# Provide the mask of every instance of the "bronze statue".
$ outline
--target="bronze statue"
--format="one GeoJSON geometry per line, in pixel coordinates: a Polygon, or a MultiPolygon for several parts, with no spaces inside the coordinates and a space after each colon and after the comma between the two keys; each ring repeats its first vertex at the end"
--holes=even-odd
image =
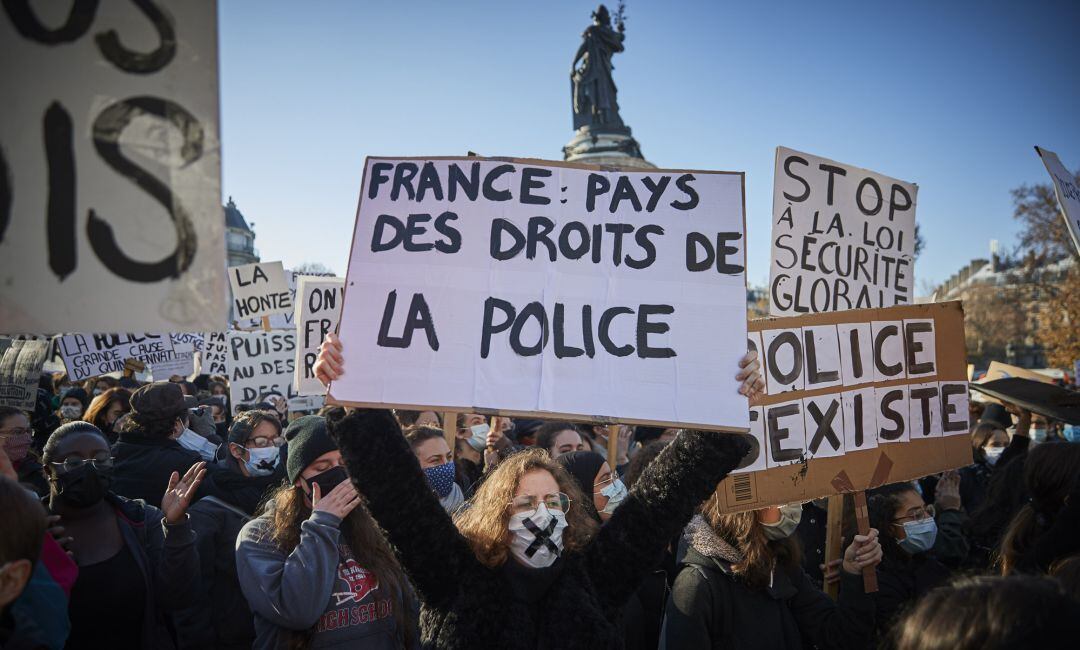
{"type": "Polygon", "coordinates": [[[573,120],[575,130],[587,126],[592,132],[603,131],[623,133],[628,132],[620,116],[616,97],[617,91],[612,75],[612,54],[624,51],[625,30],[622,4],[616,16],[615,29],[612,28],[611,17],[606,7],[602,3],[592,15],[593,23],[583,32],[583,41],[575,56],[571,70],[573,120]]]}

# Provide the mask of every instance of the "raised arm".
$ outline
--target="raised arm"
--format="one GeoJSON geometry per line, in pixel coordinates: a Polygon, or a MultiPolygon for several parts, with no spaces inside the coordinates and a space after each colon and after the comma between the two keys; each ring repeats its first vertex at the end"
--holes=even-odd
{"type": "Polygon", "coordinates": [[[689,431],[682,434],[658,456],[637,481],[627,497],[600,531],[588,550],[589,558],[588,566],[597,589],[609,606],[620,607],[637,587],[646,573],[659,562],[665,547],[687,524],[698,505],[712,494],[721,480],[734,468],[750,449],[750,444],[740,435],[689,431]]]}
{"type": "Polygon", "coordinates": [[[366,500],[367,508],[386,533],[403,567],[426,605],[437,608],[453,599],[458,593],[459,577],[463,571],[481,570],[481,566],[434,494],[402,434],[398,423],[388,410],[364,410],[352,411],[338,423],[331,425],[331,435],[336,438],[354,485],[366,500]]]}

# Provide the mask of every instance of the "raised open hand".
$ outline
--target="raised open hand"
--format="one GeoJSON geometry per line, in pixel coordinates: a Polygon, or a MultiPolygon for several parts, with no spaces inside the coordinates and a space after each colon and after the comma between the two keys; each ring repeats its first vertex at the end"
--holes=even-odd
{"type": "Polygon", "coordinates": [[[206,473],[206,462],[198,462],[190,467],[181,478],[175,470],[170,477],[167,489],[161,501],[161,508],[168,524],[176,524],[182,522],[193,497],[206,473]]]}

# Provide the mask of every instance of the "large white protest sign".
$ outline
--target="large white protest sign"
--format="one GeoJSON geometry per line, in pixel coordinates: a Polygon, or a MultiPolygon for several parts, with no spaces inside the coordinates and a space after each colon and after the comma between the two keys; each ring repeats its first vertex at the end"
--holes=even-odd
{"type": "Polygon", "coordinates": [[[296,396],[292,386],[294,371],[296,340],[295,331],[272,330],[251,332],[241,331],[228,331],[227,338],[229,353],[227,364],[231,401],[234,412],[239,405],[253,403],[271,394],[277,394],[288,399],[296,396]]]}
{"type": "Polygon", "coordinates": [[[739,395],[735,374],[746,347],[745,251],[743,178],[742,173],[662,170],[624,171],[545,161],[470,158],[370,159],[366,161],[339,330],[348,371],[331,386],[328,401],[565,417],[595,421],[648,422],[744,432],[749,425],[745,398],[739,395]]]}
{"type": "Polygon", "coordinates": [[[233,317],[238,320],[268,316],[277,313],[293,313],[293,290],[290,288],[281,262],[260,262],[245,265],[230,267],[228,271],[232,296],[233,317]]]}
{"type": "Polygon", "coordinates": [[[5,348],[0,355],[0,405],[13,407],[32,412],[35,407],[38,385],[43,365],[51,349],[51,341],[43,340],[20,340],[2,339],[0,346],[5,348]]]}
{"type": "Polygon", "coordinates": [[[778,146],[774,179],[770,297],[770,314],[779,316],[887,306],[914,302],[915,211],[918,186],[867,170],[778,146]]]}
{"type": "Polygon", "coordinates": [[[1062,213],[1077,252],[1080,253],[1080,184],[1077,183],[1076,176],[1070,172],[1061,162],[1055,153],[1039,147],[1035,147],[1053,181],[1058,202],[1061,207],[1062,213]]]}
{"type": "Polygon", "coordinates": [[[225,326],[224,227],[220,197],[220,145],[218,133],[217,3],[174,0],[151,3],[104,2],[100,3],[4,2],[0,17],[0,94],[5,100],[0,130],[0,319],[5,331],[27,333],[149,331],[197,331],[225,326]]]}
{"type": "Polygon", "coordinates": [[[325,395],[326,389],[314,374],[314,364],[318,354],[318,349],[328,332],[336,331],[341,309],[345,279],[339,278],[305,277],[301,276],[297,292],[296,312],[295,319],[297,334],[297,353],[294,383],[298,396],[325,395]]]}
{"type": "Polygon", "coordinates": [[[195,352],[201,350],[204,344],[205,336],[201,333],[172,333],[170,336],[174,351],[179,352],[195,352]]]}
{"type": "Polygon", "coordinates": [[[169,334],[70,334],[58,338],[61,355],[71,381],[76,382],[95,376],[124,370],[125,359],[136,359],[148,365],[171,359],[174,355],[169,334]]]}
{"type": "Polygon", "coordinates": [[[198,369],[201,374],[216,375],[222,376],[227,374],[227,363],[229,355],[229,349],[227,337],[225,332],[211,332],[206,334],[203,348],[198,354],[198,369]]]}

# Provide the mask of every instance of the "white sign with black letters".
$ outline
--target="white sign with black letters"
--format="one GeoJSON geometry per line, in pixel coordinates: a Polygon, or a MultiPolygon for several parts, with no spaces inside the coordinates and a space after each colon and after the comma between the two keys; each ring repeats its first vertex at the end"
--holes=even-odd
{"type": "Polygon", "coordinates": [[[662,170],[613,170],[541,161],[473,158],[366,160],[339,331],[348,371],[330,387],[333,401],[448,408],[476,408],[507,413],[660,423],[721,430],[748,430],[747,399],[738,394],[737,363],[746,351],[745,237],[742,173],[662,170]]]}
{"type": "Polygon", "coordinates": [[[282,262],[261,262],[232,267],[228,269],[232,298],[233,316],[238,320],[263,317],[278,313],[293,313],[293,291],[289,286],[282,264],[282,262]]]}
{"type": "Polygon", "coordinates": [[[1055,153],[1041,148],[1035,147],[1053,181],[1058,202],[1061,208],[1062,214],[1077,252],[1080,253],[1080,186],[1077,182],[1076,178],[1061,162],[1055,153]]]}
{"type": "Polygon", "coordinates": [[[314,364],[318,354],[318,349],[328,333],[336,331],[341,311],[345,279],[341,278],[301,276],[298,284],[295,321],[297,330],[297,354],[294,384],[297,394],[302,396],[315,395],[325,395],[326,389],[314,374],[314,364]]]}
{"type": "Polygon", "coordinates": [[[225,325],[224,226],[220,196],[217,2],[160,1],[156,2],[4,2],[0,11],[0,96],[5,98],[0,130],[0,317],[4,331],[26,333],[149,331],[174,332],[219,329],[225,325]]]}
{"type": "Polygon", "coordinates": [[[149,365],[170,360],[174,357],[171,339],[168,334],[126,334],[114,335],[92,334],[72,334],[58,337],[60,352],[69,377],[75,383],[87,378],[124,370],[125,359],[137,359],[149,365]]]}
{"type": "Polygon", "coordinates": [[[770,297],[770,315],[788,316],[863,308],[886,307],[914,302],[915,211],[918,186],[867,170],[778,146],[774,179],[770,297]]]}
{"type": "Polygon", "coordinates": [[[227,332],[229,354],[227,365],[231,401],[234,411],[241,404],[251,404],[276,394],[288,399],[296,396],[292,388],[295,358],[295,332],[278,330],[246,332],[234,330],[227,332]]]}

